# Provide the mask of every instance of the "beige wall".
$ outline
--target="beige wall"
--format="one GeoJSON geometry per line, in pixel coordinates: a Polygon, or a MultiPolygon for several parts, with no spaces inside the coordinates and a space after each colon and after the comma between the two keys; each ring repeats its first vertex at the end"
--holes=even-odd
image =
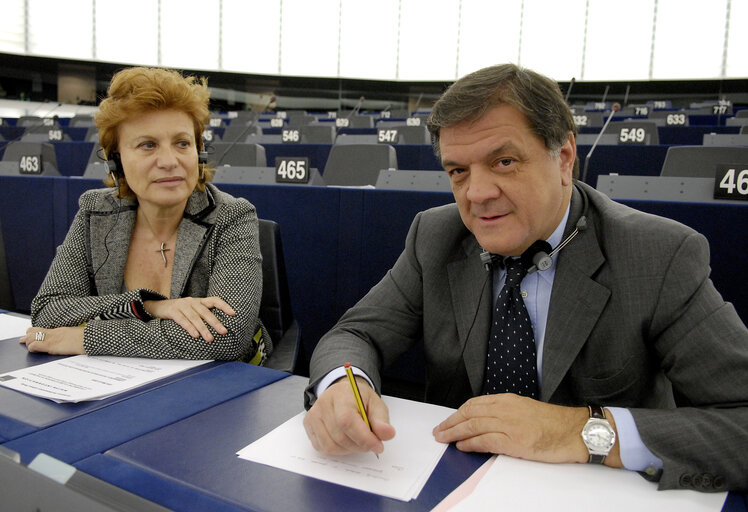
{"type": "Polygon", "coordinates": [[[91,102],[95,102],[96,96],[95,68],[93,66],[77,65],[60,63],[58,67],[58,101],[73,104],[78,104],[81,100],[91,102]]]}

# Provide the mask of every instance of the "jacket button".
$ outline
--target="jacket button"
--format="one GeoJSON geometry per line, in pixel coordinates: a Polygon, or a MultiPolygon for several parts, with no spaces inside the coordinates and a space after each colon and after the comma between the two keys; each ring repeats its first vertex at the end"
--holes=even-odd
{"type": "Polygon", "coordinates": [[[679,479],[679,483],[681,487],[691,487],[692,483],[692,476],[687,473],[683,473],[679,479]]]}
{"type": "Polygon", "coordinates": [[[691,480],[693,488],[697,488],[702,486],[702,479],[703,481],[702,475],[698,474],[696,474],[692,476],[692,480],[691,480]]]}
{"type": "Polygon", "coordinates": [[[706,473],[702,475],[702,480],[701,487],[704,489],[710,489],[713,485],[713,477],[710,473],[706,473]]]}
{"type": "Polygon", "coordinates": [[[714,489],[719,490],[723,489],[725,486],[725,480],[723,476],[718,475],[714,477],[713,481],[713,485],[714,489]]]}

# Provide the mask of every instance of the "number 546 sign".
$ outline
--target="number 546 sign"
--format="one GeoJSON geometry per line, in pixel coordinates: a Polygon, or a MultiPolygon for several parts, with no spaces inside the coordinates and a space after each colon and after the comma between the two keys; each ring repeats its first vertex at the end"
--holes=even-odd
{"type": "Polygon", "coordinates": [[[748,166],[744,165],[718,165],[715,179],[714,198],[719,199],[748,200],[748,166]]]}

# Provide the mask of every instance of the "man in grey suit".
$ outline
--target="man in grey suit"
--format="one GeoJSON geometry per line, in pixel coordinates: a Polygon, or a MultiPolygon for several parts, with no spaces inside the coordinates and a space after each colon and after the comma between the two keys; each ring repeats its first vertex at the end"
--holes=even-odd
{"type": "Polygon", "coordinates": [[[575,179],[579,171],[573,118],[556,83],[529,70],[506,65],[482,69],[455,82],[435,105],[428,121],[437,152],[450,179],[456,203],[419,213],[413,222],[402,254],[387,275],[322,338],[312,358],[304,424],[315,449],[327,454],[384,450],[383,442],[396,435],[380,396],[381,370],[423,337],[426,368],[426,401],[460,408],[433,431],[438,442],[455,442],[459,450],[496,453],[545,462],[592,462],[639,471],[664,489],[689,488],[705,491],[748,490],[748,343],[748,332],[731,304],[725,303],[709,279],[709,247],[705,238],[684,225],[622,206],[575,179]],[[508,372],[526,373],[536,391],[497,392],[495,373],[509,382],[515,377],[502,373],[494,345],[504,307],[516,307],[531,322],[529,367],[507,362],[508,372]],[[504,283],[511,269],[536,266],[543,270],[520,277],[521,303],[505,306],[504,283]],[[372,430],[362,421],[340,367],[347,361],[354,366],[372,430]],[[536,240],[561,249],[544,259],[536,240]]]}

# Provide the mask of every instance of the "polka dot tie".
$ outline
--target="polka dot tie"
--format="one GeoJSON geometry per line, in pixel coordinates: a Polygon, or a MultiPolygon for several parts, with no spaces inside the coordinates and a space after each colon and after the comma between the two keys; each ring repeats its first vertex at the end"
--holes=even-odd
{"type": "Polygon", "coordinates": [[[498,297],[493,315],[488,346],[487,363],[483,394],[511,393],[534,398],[538,398],[536,350],[532,326],[520,289],[520,284],[526,273],[519,259],[507,259],[506,279],[505,284],[498,297]]]}

